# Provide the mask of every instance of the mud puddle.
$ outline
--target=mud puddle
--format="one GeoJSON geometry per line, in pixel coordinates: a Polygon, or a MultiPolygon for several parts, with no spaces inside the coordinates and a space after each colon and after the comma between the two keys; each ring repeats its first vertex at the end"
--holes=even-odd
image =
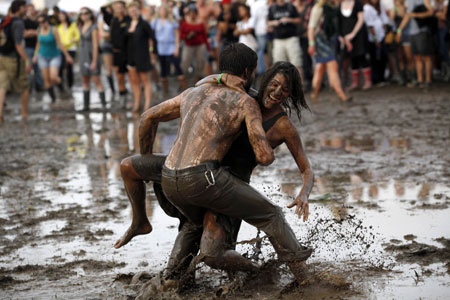
{"type": "MultiPolygon", "coordinates": [[[[305,113],[303,122],[298,127],[316,176],[316,183],[310,199],[310,219],[306,224],[300,221],[285,207],[298,192],[301,178],[287,148],[281,147],[276,152],[277,160],[270,167],[255,169],[251,184],[282,207],[299,240],[315,249],[310,263],[311,281],[302,287],[291,284],[292,278],[284,265],[274,267],[268,276],[230,281],[226,274],[202,266],[197,272],[197,284],[181,296],[169,289],[158,296],[167,299],[208,299],[213,298],[244,299],[321,299],[325,298],[352,299],[370,298],[445,299],[450,295],[449,251],[450,227],[450,189],[449,122],[448,87],[439,86],[426,93],[405,89],[389,88],[358,94],[355,103],[344,106],[336,102],[320,102],[312,105],[312,114],[305,113]]],[[[54,297],[69,299],[134,299],[144,285],[164,268],[177,232],[177,220],[167,217],[159,207],[149,187],[146,212],[155,230],[149,235],[137,237],[121,250],[115,250],[112,246],[128,226],[131,218],[131,210],[121,181],[119,168],[121,159],[138,151],[137,130],[139,121],[130,114],[118,109],[102,112],[94,96],[94,112],[87,114],[72,113],[72,109],[80,105],[81,93],[76,89],[74,99],[54,105],[38,99],[31,102],[31,120],[24,125],[11,116],[19,106],[18,99],[8,98],[7,123],[0,125],[0,293],[2,299],[34,298],[47,299],[54,297]],[[134,274],[147,271],[148,275],[131,284],[134,274]]],[[[167,153],[175,137],[177,122],[160,125],[155,147],[156,152],[167,153]]],[[[272,246],[263,238],[262,252],[257,258],[262,264],[274,259],[272,246]]],[[[257,234],[256,230],[244,223],[239,236],[240,241],[253,240],[257,234]]],[[[238,244],[238,251],[252,255],[253,244],[238,244]]]]}

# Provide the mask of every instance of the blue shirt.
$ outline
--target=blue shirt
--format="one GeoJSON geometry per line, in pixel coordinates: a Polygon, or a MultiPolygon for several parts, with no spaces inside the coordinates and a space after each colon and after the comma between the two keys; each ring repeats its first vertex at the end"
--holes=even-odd
{"type": "Polygon", "coordinates": [[[154,31],[157,43],[157,47],[158,55],[168,56],[174,54],[175,48],[175,30],[179,27],[177,23],[173,21],[166,19],[164,22],[160,19],[156,19],[151,22],[151,26],[154,31]]]}

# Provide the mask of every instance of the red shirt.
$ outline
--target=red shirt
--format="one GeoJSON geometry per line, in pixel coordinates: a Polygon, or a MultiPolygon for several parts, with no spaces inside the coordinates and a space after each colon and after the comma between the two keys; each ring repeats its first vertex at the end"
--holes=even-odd
{"type": "Polygon", "coordinates": [[[180,39],[185,41],[185,45],[190,46],[200,46],[198,45],[206,44],[207,49],[210,50],[210,46],[208,42],[206,31],[204,24],[201,23],[197,24],[189,24],[185,21],[183,21],[180,27],[180,39]]]}

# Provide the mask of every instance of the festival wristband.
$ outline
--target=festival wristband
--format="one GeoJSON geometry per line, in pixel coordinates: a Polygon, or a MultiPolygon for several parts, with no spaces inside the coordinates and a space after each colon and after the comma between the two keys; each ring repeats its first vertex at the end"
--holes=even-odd
{"type": "Polygon", "coordinates": [[[26,66],[29,66],[31,64],[29,60],[26,60],[25,63],[26,66]]]}
{"type": "Polygon", "coordinates": [[[400,29],[398,29],[396,30],[397,34],[401,34],[402,32],[402,30],[400,29]]]}
{"type": "Polygon", "coordinates": [[[314,46],[315,44],[315,42],[313,41],[309,41],[309,46],[314,46]]]}

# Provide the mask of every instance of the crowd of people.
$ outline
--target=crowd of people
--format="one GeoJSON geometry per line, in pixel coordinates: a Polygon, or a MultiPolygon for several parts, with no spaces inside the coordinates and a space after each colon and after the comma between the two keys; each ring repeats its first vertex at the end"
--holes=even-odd
{"type": "Polygon", "coordinates": [[[141,96],[145,99],[144,110],[152,105],[152,87],[168,92],[168,76],[177,76],[180,91],[187,87],[186,77],[192,73],[196,81],[218,70],[220,51],[229,44],[240,42],[254,50],[258,56],[257,75],[261,75],[275,62],[288,61],[297,67],[302,77],[304,90],[311,90],[310,100],[318,101],[325,71],[329,83],[341,101],[350,101],[352,91],[360,88],[364,90],[390,83],[415,87],[428,88],[433,80],[450,81],[449,32],[448,0],[292,0],[260,0],[246,1],[232,0],[162,1],[159,7],[146,5],[144,0],[131,2],[117,0],[95,10],[83,6],[79,12],[65,12],[55,7],[37,12],[33,5],[21,0],[15,0],[0,25],[0,31],[8,42],[0,47],[0,120],[3,120],[3,110],[6,92],[12,87],[22,95],[22,118],[27,119],[27,106],[30,89],[47,92],[53,102],[70,94],[74,81],[74,63],[78,63],[83,89],[83,111],[90,110],[91,79],[105,108],[107,103],[102,75],[106,73],[107,85],[112,95],[118,94],[121,104],[137,113],[141,110],[141,96]],[[127,78],[135,102],[127,104],[127,78]]]}

